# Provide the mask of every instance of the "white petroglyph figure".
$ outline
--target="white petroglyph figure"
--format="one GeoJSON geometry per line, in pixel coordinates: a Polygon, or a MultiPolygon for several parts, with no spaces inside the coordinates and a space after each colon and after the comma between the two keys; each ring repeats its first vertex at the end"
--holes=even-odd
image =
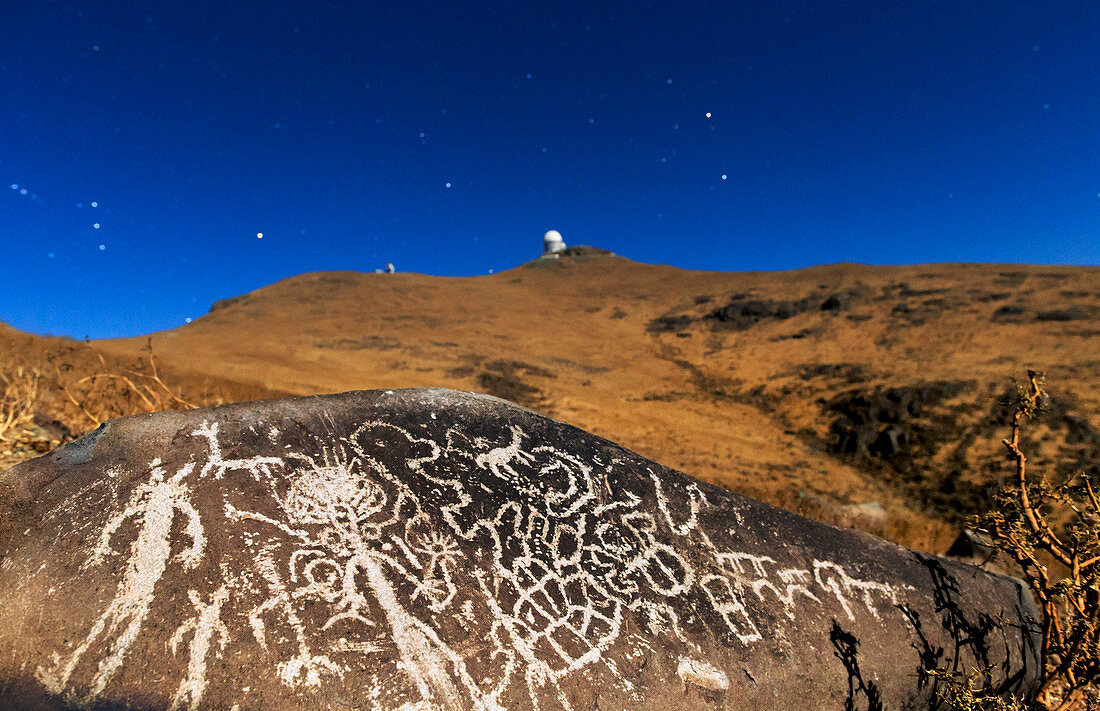
{"type": "Polygon", "coordinates": [[[123,523],[132,518],[138,521],[138,533],[131,547],[126,570],[111,602],[61,669],[38,669],[38,677],[51,692],[59,695],[64,692],[77,665],[90,646],[103,635],[118,635],[108,642],[107,653],[100,660],[89,687],[88,699],[96,699],[122,664],[127,653],[140,631],[155,597],[155,588],[167,568],[171,555],[171,530],[175,512],[180,511],[187,519],[185,530],[192,543],[177,558],[185,569],[194,568],[201,559],[206,541],[198,513],[189,501],[189,488],[182,482],[194,469],[194,464],[186,464],[168,479],[159,459],[152,462],[149,482],[138,486],[124,509],[109,520],[100,535],[90,561],[91,565],[98,565],[116,551],[111,547],[111,540],[123,523]]]}
{"type": "MultiPolygon", "coordinates": [[[[289,684],[319,685],[322,673],[343,674],[344,670],[327,655],[314,654],[308,645],[309,632],[295,609],[296,600],[310,598],[329,602],[334,610],[321,629],[349,622],[372,628],[384,623],[401,658],[401,667],[426,703],[456,709],[468,707],[468,698],[479,708],[497,708],[494,703],[483,703],[483,695],[466,670],[463,659],[448,646],[428,624],[406,612],[391,582],[391,575],[413,584],[412,598],[427,597],[433,609],[444,610],[457,593],[450,573],[461,554],[451,538],[433,530],[405,536],[426,518],[406,484],[390,474],[381,463],[353,450],[354,437],[324,448],[319,459],[297,453],[289,456],[301,465],[287,472],[289,487],[275,496],[286,523],[258,513],[226,507],[230,518],[262,521],[291,536],[296,548],[290,555],[290,583],[305,582],[304,586],[289,591],[277,569],[272,545],[263,550],[257,563],[273,595],[250,612],[250,622],[257,641],[266,646],[264,615],[278,609],[296,633],[299,654],[280,668],[280,679],[289,684]],[[384,620],[372,619],[369,612],[372,602],[382,608],[384,620]],[[405,519],[400,514],[405,509],[414,512],[405,519]],[[459,692],[455,679],[467,692],[459,692]]],[[[361,437],[369,430],[385,431],[392,428],[383,423],[367,423],[356,435],[361,437]]],[[[340,646],[342,650],[374,648],[354,642],[340,646]]],[[[425,441],[432,456],[438,456],[438,448],[425,441]]],[[[269,479],[269,471],[249,469],[269,479]]]]}
{"type": "Polygon", "coordinates": [[[196,617],[186,621],[176,630],[170,641],[171,650],[176,653],[179,645],[188,632],[193,633],[189,648],[189,659],[186,677],[181,681],[168,711],[179,711],[186,701],[188,711],[198,711],[206,685],[206,669],[213,642],[216,636],[219,651],[224,649],[229,640],[229,632],[220,618],[222,606],[228,598],[228,588],[224,583],[212,596],[209,603],[203,602],[199,593],[193,589],[188,592],[188,597],[196,611],[196,617]]]}
{"type": "Polygon", "coordinates": [[[771,556],[759,556],[746,553],[717,553],[714,557],[731,571],[731,578],[739,588],[749,590],[762,601],[765,597],[764,592],[769,591],[783,606],[785,614],[793,620],[796,607],[796,595],[800,595],[820,605],[821,601],[808,587],[813,581],[810,571],[803,569],[775,569],[775,576],[778,580],[774,582],[768,567],[778,565],[771,556]]]}
{"type": "Polygon", "coordinates": [[[853,579],[842,567],[831,561],[815,560],[813,574],[820,587],[832,593],[841,605],[850,620],[855,620],[850,598],[857,595],[862,598],[863,605],[875,618],[879,617],[875,602],[876,595],[889,601],[892,606],[898,605],[897,591],[891,586],[880,582],[853,579]]]}
{"type": "Polygon", "coordinates": [[[223,458],[218,437],[218,431],[219,427],[217,422],[210,423],[204,422],[202,426],[193,432],[192,436],[200,436],[206,439],[209,449],[209,454],[207,460],[200,471],[200,478],[211,476],[220,480],[227,471],[238,470],[245,470],[256,476],[262,475],[270,477],[272,467],[279,468],[283,466],[283,459],[275,457],[262,457],[256,456],[244,459],[233,459],[227,460],[223,458]]]}
{"type": "MultiPolygon", "coordinates": [[[[711,505],[697,484],[682,486],[675,513],[660,478],[652,472],[636,481],[648,491],[610,490],[615,462],[583,461],[552,446],[531,443],[521,427],[509,426],[501,442],[469,437],[455,426],[439,442],[385,422],[364,422],[348,435],[333,434],[308,452],[288,450],[283,455],[225,459],[216,422],[205,423],[192,434],[207,441],[205,461],[187,463],[169,478],[158,460],[122,510],[109,518],[99,535],[90,563],[96,566],[121,548],[112,544],[125,520],[135,519],[137,532],[116,595],[74,652],[37,675],[52,693],[66,692],[79,662],[109,639],[87,688],[91,700],[103,692],[140,632],[172,557],[171,530],[178,511],[189,543],[176,557],[183,571],[193,571],[203,559],[207,541],[186,478],[220,489],[223,519],[216,525],[247,549],[203,566],[207,582],[186,587],[194,615],[180,622],[167,645],[179,656],[188,637],[186,664],[171,709],[199,709],[209,680],[208,664],[230,644],[255,644],[275,660],[274,676],[287,687],[316,687],[348,676],[364,657],[395,658],[393,667],[407,680],[408,709],[502,709],[502,699],[512,684],[522,684],[535,707],[548,695],[569,710],[563,680],[597,663],[623,690],[634,688],[608,653],[614,644],[635,639],[624,635],[628,615],[640,615],[651,635],[670,634],[690,646],[677,611],[708,604],[736,643],[751,646],[769,632],[747,602],[774,598],[792,621],[802,609],[834,597],[851,620],[863,609],[876,618],[879,604],[897,604],[896,590],[884,583],[858,579],[835,562],[816,560],[811,568],[781,567],[767,554],[719,549],[704,530],[701,514],[711,505]],[[476,680],[468,669],[467,634],[475,636],[492,673],[476,680]],[[654,512],[642,504],[649,493],[658,504],[654,512]],[[246,506],[239,494],[247,488],[254,495],[246,506]],[[212,567],[220,571],[221,581],[208,580],[212,567]],[[679,550],[697,551],[690,563],[679,550]]],[[[729,687],[724,671],[684,658],[677,672],[683,680],[714,691],[729,687]]],[[[287,427],[255,430],[273,445],[287,427]]],[[[373,679],[378,696],[392,688],[392,679],[373,679]]]]}

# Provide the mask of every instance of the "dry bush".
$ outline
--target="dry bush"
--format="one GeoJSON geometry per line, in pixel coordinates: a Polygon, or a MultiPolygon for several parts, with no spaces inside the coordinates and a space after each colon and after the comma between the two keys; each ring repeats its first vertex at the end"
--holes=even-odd
{"type": "Polygon", "coordinates": [[[1029,711],[1026,702],[1013,698],[1006,698],[987,691],[993,686],[993,680],[989,670],[977,670],[968,674],[956,673],[940,670],[932,670],[929,674],[937,679],[939,689],[935,700],[940,704],[940,708],[952,711],[1029,711]]]}
{"type": "MultiPolygon", "coordinates": [[[[1089,477],[1079,472],[1055,484],[1029,473],[1020,438],[1024,425],[1045,410],[1048,400],[1041,372],[1029,370],[1026,383],[1018,384],[1010,421],[1010,437],[1002,441],[1015,468],[1012,478],[996,494],[993,509],[974,518],[974,528],[989,535],[997,550],[1007,554],[1019,567],[1041,610],[1041,683],[1033,708],[1045,711],[1069,711],[1093,707],[1094,685],[1100,675],[1100,501],[1089,477]]],[[[962,708],[982,709],[991,707],[976,705],[962,708]]]]}
{"type": "Polygon", "coordinates": [[[44,344],[12,342],[0,343],[0,428],[0,469],[46,452],[77,437],[110,419],[141,413],[190,408],[271,395],[259,388],[208,379],[169,377],[163,373],[149,344],[140,358],[131,361],[103,355],[88,345],[67,340],[53,339],[44,344]]]}
{"type": "Polygon", "coordinates": [[[131,359],[99,353],[92,345],[65,339],[16,338],[0,339],[0,470],[41,454],[78,437],[108,420],[135,414],[213,406],[233,402],[283,396],[287,394],[254,383],[240,382],[199,374],[165,373],[148,340],[143,354],[131,359]]]}
{"type": "Polygon", "coordinates": [[[0,373],[0,442],[10,442],[22,427],[31,422],[39,392],[40,373],[36,369],[18,365],[0,373]]]}
{"type": "Polygon", "coordinates": [[[72,406],[76,407],[91,426],[95,427],[107,420],[128,415],[178,409],[193,409],[199,406],[184,399],[181,389],[167,384],[160,375],[150,342],[146,344],[146,357],[131,367],[110,366],[102,354],[96,353],[101,367],[86,375],[68,359],[61,354],[51,354],[50,360],[55,376],[55,387],[72,406]]]}

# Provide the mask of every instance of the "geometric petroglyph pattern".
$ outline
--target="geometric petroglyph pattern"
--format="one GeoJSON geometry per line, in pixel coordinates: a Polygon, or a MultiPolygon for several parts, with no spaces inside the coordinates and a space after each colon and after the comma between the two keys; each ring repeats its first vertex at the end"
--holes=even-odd
{"type": "MultiPolygon", "coordinates": [[[[137,650],[161,604],[176,611],[168,636],[158,642],[172,653],[172,709],[197,710],[229,645],[257,648],[271,660],[270,683],[308,690],[374,669],[374,695],[382,707],[499,709],[518,688],[537,706],[570,707],[562,682],[588,668],[629,693],[632,682],[607,650],[628,642],[628,627],[650,635],[682,638],[685,610],[705,608],[730,645],[754,645],[812,609],[829,604],[850,619],[896,614],[899,590],[824,559],[785,567],[763,551],[723,550],[703,523],[710,503],[699,485],[685,484],[673,496],[659,475],[647,471],[630,479],[635,490],[612,484],[618,461],[582,460],[568,452],[531,439],[520,426],[509,425],[497,439],[470,435],[456,425],[435,438],[382,421],[367,421],[304,446],[282,446],[283,433],[267,424],[256,430],[269,444],[248,458],[222,440],[218,422],[207,421],[189,433],[204,454],[171,466],[153,458],[132,492],[106,508],[86,564],[90,570],[118,569],[117,582],[92,624],[36,671],[43,687],[76,703],[91,703],[104,693],[137,650]],[[214,536],[233,542],[215,550],[214,536]],[[168,587],[167,576],[186,583],[168,587]]],[[[728,688],[727,675],[701,661],[683,660],[678,671],[682,679],[710,690],[728,688]]],[[[116,486],[120,472],[103,476],[104,486],[116,486]]]]}

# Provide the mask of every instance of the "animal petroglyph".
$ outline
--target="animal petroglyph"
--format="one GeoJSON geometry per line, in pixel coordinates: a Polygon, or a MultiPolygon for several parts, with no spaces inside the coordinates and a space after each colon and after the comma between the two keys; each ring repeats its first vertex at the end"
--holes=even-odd
{"type": "MultiPolygon", "coordinates": [[[[256,705],[258,694],[357,694],[375,708],[436,709],[576,708],[574,684],[592,680],[635,704],[647,698],[646,660],[674,648],[665,676],[715,693],[731,686],[723,655],[749,655],[757,645],[792,654],[787,637],[803,626],[823,629],[836,617],[858,625],[908,619],[898,610],[911,582],[870,578],[851,557],[836,561],[817,551],[792,556],[737,537],[745,518],[723,496],[607,444],[579,453],[537,430],[548,422],[527,414],[490,426],[445,417],[428,399],[418,420],[390,421],[369,410],[353,421],[321,409],[309,421],[275,416],[238,429],[210,416],[177,435],[184,458],[163,450],[146,470],[112,477],[115,505],[86,508],[87,568],[115,582],[84,623],[69,622],[73,643],[58,644],[36,668],[38,683],[53,695],[86,704],[107,695],[141,650],[161,649],[168,710],[206,709],[214,686],[222,707],[256,705]],[[266,678],[237,683],[227,659],[245,659],[266,678]]],[[[44,518],[80,509],[80,493],[56,503],[44,518]]]]}

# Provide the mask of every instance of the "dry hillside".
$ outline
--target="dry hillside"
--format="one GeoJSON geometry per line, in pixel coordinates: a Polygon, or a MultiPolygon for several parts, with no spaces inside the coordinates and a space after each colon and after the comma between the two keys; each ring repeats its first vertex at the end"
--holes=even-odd
{"type": "MultiPolygon", "coordinates": [[[[462,278],[341,272],[301,275],[214,305],[210,313],[185,327],[144,337],[84,344],[0,331],[12,367],[29,359],[50,364],[50,352],[65,348],[80,372],[127,369],[149,379],[148,344],[173,399],[199,404],[245,397],[420,386],[440,386],[494,393],[584,428],[698,477],[830,522],[856,525],[918,547],[941,552],[1002,470],[998,424],[1009,379],[1027,364],[1046,369],[1055,398],[1044,427],[1033,430],[1037,465],[1100,467],[1100,268],[965,264],[877,268],[845,263],[782,273],[716,273],[642,264],[594,250],[576,249],[557,260],[539,260],[496,275],[462,278]]],[[[55,402],[74,404],[54,385],[55,402]]],[[[117,385],[122,396],[134,398],[127,384],[117,385]]]]}

